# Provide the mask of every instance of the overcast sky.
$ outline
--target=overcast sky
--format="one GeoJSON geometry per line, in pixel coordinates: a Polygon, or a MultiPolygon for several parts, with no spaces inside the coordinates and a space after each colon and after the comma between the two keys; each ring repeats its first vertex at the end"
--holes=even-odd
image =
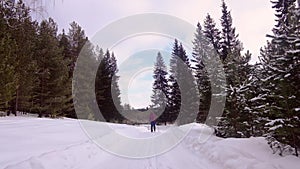
{"type": "MultiPolygon", "coordinates": [[[[149,13],[159,13],[172,15],[195,25],[199,22],[202,24],[205,17],[209,12],[219,26],[221,11],[221,0],[83,0],[63,0],[49,1],[42,2],[47,8],[47,16],[51,16],[58,24],[60,29],[68,29],[70,22],[75,21],[81,25],[85,31],[88,37],[92,38],[97,32],[107,25],[119,19],[136,14],[149,13]]],[[[266,34],[270,33],[274,23],[274,13],[269,0],[225,0],[233,17],[233,24],[236,28],[236,31],[239,35],[239,39],[243,42],[244,51],[249,50],[253,55],[252,62],[256,61],[259,54],[259,49],[265,45],[266,41],[266,34]]],[[[166,51],[166,45],[172,45],[172,39],[157,40],[156,37],[147,36],[128,39],[128,41],[120,44],[114,48],[118,61],[119,66],[122,67],[122,63],[131,56],[137,57],[140,52],[148,48],[161,50],[166,51]]],[[[147,107],[150,103],[151,87],[153,80],[149,77],[152,73],[150,68],[146,68],[133,76],[129,81],[131,82],[128,90],[133,92],[128,93],[130,104],[136,107],[147,107]]],[[[144,62],[154,62],[155,55],[148,59],[144,59],[144,62]]],[[[122,94],[127,92],[122,92],[127,86],[120,85],[122,94]]],[[[166,62],[168,57],[164,57],[166,62]]],[[[127,74],[125,72],[119,74],[127,74]]],[[[122,97],[123,102],[126,101],[122,97]]]]}

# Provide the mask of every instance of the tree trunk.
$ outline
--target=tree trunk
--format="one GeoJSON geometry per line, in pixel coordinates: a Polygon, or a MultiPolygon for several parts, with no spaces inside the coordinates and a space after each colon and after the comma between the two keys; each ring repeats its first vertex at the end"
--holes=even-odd
{"type": "Polygon", "coordinates": [[[15,109],[14,113],[16,117],[17,115],[18,107],[19,93],[19,86],[17,86],[16,92],[15,105],[14,111],[15,109]]]}
{"type": "Polygon", "coordinates": [[[298,151],[297,147],[295,134],[293,130],[292,129],[293,143],[295,151],[295,154],[298,158],[299,154],[298,156],[298,151]]]}

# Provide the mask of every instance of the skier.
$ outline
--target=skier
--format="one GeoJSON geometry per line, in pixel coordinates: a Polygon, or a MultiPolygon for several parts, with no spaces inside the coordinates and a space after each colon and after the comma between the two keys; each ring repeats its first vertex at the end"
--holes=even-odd
{"type": "Polygon", "coordinates": [[[156,119],[157,117],[155,113],[151,112],[150,115],[149,119],[151,126],[151,132],[155,132],[156,130],[156,119]]]}

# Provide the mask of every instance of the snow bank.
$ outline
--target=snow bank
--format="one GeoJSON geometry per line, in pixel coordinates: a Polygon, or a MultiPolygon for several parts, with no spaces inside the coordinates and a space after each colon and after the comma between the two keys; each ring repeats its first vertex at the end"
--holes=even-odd
{"type": "Polygon", "coordinates": [[[265,138],[261,137],[255,138],[253,137],[245,139],[246,138],[230,138],[224,139],[215,137],[211,137],[207,142],[200,144],[195,138],[193,143],[189,144],[189,148],[195,150],[199,154],[203,155],[212,162],[220,165],[227,169],[297,169],[300,165],[300,159],[294,156],[290,156],[282,157],[272,153],[272,151],[269,147],[265,138]]]}

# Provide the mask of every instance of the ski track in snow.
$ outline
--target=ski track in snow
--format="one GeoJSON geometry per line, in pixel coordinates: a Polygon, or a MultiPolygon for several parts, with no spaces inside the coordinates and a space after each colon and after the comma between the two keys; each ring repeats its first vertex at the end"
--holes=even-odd
{"type": "MultiPolygon", "coordinates": [[[[208,138],[208,140],[202,143],[198,141],[201,125],[197,125],[191,131],[179,144],[169,151],[151,158],[135,159],[118,156],[103,150],[89,139],[82,130],[78,121],[69,119],[59,119],[57,120],[47,119],[25,118],[19,117],[8,117],[4,118],[0,118],[0,169],[103,169],[186,169],[296,169],[300,164],[299,158],[289,156],[285,158],[271,154],[263,138],[235,139],[223,139],[213,136],[208,138]],[[290,165],[284,166],[287,162],[290,165]]],[[[122,133],[133,133],[135,137],[144,137],[151,134],[145,126],[137,127],[131,127],[127,125],[115,125],[114,128],[122,133]]],[[[159,125],[159,132],[165,129],[159,125]]]]}

